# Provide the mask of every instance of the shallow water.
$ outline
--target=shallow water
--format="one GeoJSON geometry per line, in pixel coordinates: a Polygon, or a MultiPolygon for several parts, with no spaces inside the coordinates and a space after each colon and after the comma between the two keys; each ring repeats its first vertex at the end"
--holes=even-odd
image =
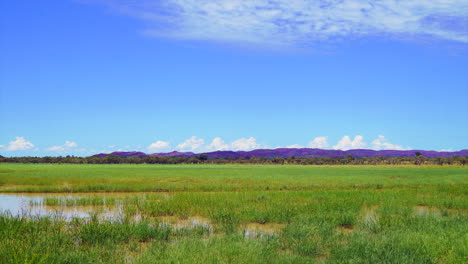
{"type": "Polygon", "coordinates": [[[43,199],[53,197],[62,198],[72,198],[89,197],[89,195],[71,194],[36,194],[10,193],[6,194],[0,194],[0,212],[8,212],[13,216],[27,216],[38,217],[53,216],[62,218],[66,220],[70,220],[75,217],[84,218],[90,218],[93,212],[98,212],[99,218],[108,219],[116,218],[121,212],[120,207],[92,206],[53,206],[43,205],[43,199]]]}
{"type": "Polygon", "coordinates": [[[285,224],[271,223],[262,224],[256,223],[249,223],[245,225],[244,226],[244,236],[247,238],[255,238],[259,237],[272,236],[280,233],[281,231],[285,226],[285,224]]]}
{"type": "Polygon", "coordinates": [[[182,219],[178,217],[172,216],[163,216],[161,217],[157,217],[157,219],[162,222],[160,224],[163,226],[167,225],[170,226],[175,229],[190,228],[200,227],[205,228],[209,231],[211,232],[213,231],[213,227],[211,222],[210,219],[204,217],[198,216],[192,216],[182,219]]]}

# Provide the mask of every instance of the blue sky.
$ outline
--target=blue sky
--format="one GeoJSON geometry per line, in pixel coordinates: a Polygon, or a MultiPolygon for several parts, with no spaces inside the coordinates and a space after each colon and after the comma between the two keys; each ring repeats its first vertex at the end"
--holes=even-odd
{"type": "Polygon", "coordinates": [[[336,1],[207,1],[179,0],[157,1],[91,0],[69,1],[59,0],[37,1],[16,0],[0,2],[0,154],[6,156],[37,155],[87,155],[118,150],[139,150],[145,152],[235,150],[284,147],[402,149],[457,150],[468,148],[468,2],[459,0],[432,1],[426,0],[336,1]]]}

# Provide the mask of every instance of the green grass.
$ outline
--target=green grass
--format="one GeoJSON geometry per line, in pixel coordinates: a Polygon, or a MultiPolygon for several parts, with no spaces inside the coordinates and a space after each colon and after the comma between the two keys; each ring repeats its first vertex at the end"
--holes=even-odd
{"type": "Polygon", "coordinates": [[[389,188],[414,188],[426,186],[441,186],[457,184],[467,184],[468,167],[430,166],[425,167],[413,166],[347,166],[247,165],[133,165],[129,164],[111,165],[29,164],[0,164],[0,192],[133,192],[228,191],[273,190],[311,190],[325,188],[331,189],[342,188],[368,189],[389,188]]]}
{"type": "Polygon", "coordinates": [[[86,206],[111,205],[115,205],[117,200],[113,197],[106,198],[96,197],[83,197],[79,198],[61,197],[46,197],[40,202],[32,201],[31,205],[37,205],[60,206],[86,206]]]}
{"type": "Polygon", "coordinates": [[[68,198],[48,196],[44,204],[65,206],[114,204],[122,205],[123,214],[113,221],[100,221],[97,214],[93,214],[90,220],[76,219],[68,222],[58,218],[33,218],[26,216],[13,217],[5,213],[0,215],[0,263],[415,263],[468,263],[468,169],[461,167],[377,166],[326,166],[176,165],[64,165],[0,164],[0,192],[120,192],[145,191],[151,193],[132,193],[97,197],[91,193],[68,198]],[[186,224],[194,217],[207,220],[208,224],[186,224]],[[165,219],[170,219],[175,223],[163,224],[165,219]]]}

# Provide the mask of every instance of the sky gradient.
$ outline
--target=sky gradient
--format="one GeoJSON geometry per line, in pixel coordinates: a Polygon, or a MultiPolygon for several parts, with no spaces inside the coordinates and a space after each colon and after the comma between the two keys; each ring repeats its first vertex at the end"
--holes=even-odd
{"type": "Polygon", "coordinates": [[[194,1],[184,0],[162,1],[85,0],[75,1],[54,0],[46,1],[1,1],[0,36],[0,155],[9,156],[35,155],[87,155],[118,150],[138,150],[150,153],[175,150],[201,152],[214,150],[289,147],[400,149],[457,150],[468,148],[468,5],[466,1],[451,0],[443,1],[363,1],[358,5],[353,1],[254,1],[214,1],[194,1]]]}

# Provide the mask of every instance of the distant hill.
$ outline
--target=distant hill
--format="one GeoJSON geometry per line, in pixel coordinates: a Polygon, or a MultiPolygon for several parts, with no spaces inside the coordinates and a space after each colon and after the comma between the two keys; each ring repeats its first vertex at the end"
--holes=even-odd
{"type": "Polygon", "coordinates": [[[293,157],[312,158],[320,157],[335,158],[343,158],[349,155],[357,158],[366,157],[377,157],[381,156],[388,157],[414,157],[416,152],[420,152],[422,156],[430,158],[460,156],[468,156],[468,149],[450,152],[418,150],[382,150],[356,149],[344,151],[340,150],[317,149],[307,148],[279,148],[275,149],[260,149],[249,151],[218,151],[202,153],[184,152],[179,152],[175,151],[167,153],[158,153],[148,154],[141,152],[131,151],[133,152],[113,152],[109,154],[101,153],[93,156],[104,157],[111,155],[117,155],[121,157],[144,157],[149,156],[172,157],[190,157],[200,155],[205,155],[209,158],[233,158],[246,157],[269,158],[280,157],[285,158],[295,156],[293,157]]]}
{"type": "Polygon", "coordinates": [[[198,155],[192,152],[185,152],[171,151],[173,152],[165,153],[160,153],[148,154],[148,156],[152,156],[169,157],[189,157],[198,155]]]}
{"type": "Polygon", "coordinates": [[[140,157],[140,158],[148,156],[148,154],[141,152],[134,151],[128,152],[124,152],[116,151],[118,152],[113,152],[109,154],[103,153],[97,154],[92,156],[101,157],[105,157],[111,155],[116,155],[122,157],[130,157],[134,156],[136,157],[140,157]]]}

